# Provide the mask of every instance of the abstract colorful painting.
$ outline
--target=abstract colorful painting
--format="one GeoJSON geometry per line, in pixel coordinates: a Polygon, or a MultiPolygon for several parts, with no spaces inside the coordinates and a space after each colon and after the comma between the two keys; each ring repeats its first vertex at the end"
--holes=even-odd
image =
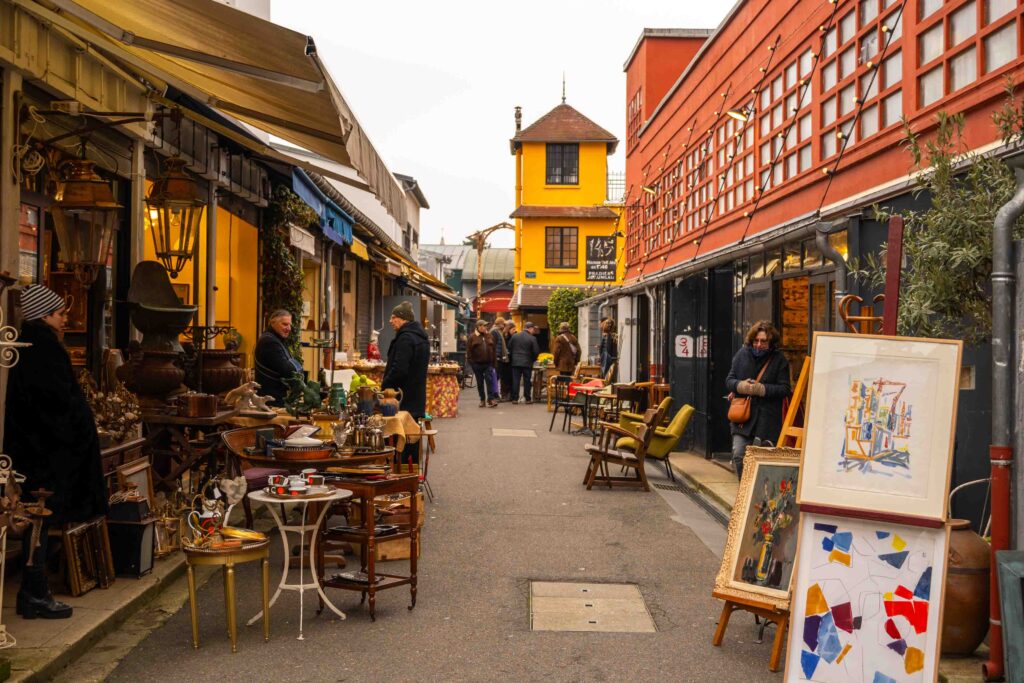
{"type": "Polygon", "coordinates": [[[953,341],[816,333],[805,426],[804,457],[798,501],[852,509],[868,509],[944,520],[956,412],[961,344],[953,341]]]}
{"type": "Polygon", "coordinates": [[[796,553],[798,508],[795,498],[799,469],[799,451],[794,449],[778,449],[750,447],[747,451],[742,479],[730,520],[726,546],[715,589],[722,595],[742,595],[748,599],[753,597],[777,608],[788,608],[789,590],[796,553]]]}
{"type": "Polygon", "coordinates": [[[935,680],[941,634],[941,617],[948,537],[945,527],[937,529],[805,513],[800,520],[798,558],[792,598],[786,679],[822,682],[859,681],[874,683],[935,680]]]}

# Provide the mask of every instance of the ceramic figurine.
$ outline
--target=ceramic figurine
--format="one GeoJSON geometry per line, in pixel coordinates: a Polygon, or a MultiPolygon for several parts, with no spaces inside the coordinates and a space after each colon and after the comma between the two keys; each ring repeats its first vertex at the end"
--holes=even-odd
{"type": "Polygon", "coordinates": [[[321,407],[320,383],[315,381],[306,382],[300,373],[296,373],[291,377],[283,380],[289,389],[284,401],[287,410],[292,416],[307,415],[321,407]]]}

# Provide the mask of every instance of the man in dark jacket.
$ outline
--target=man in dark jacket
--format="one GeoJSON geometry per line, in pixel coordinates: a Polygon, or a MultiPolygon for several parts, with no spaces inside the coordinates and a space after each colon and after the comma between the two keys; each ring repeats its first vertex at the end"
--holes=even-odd
{"type": "Polygon", "coordinates": [[[512,367],[512,389],[511,400],[513,405],[519,401],[519,389],[521,380],[524,388],[524,402],[528,404],[532,403],[532,381],[533,365],[540,352],[539,346],[535,336],[536,326],[531,322],[526,322],[524,331],[517,333],[511,337],[509,344],[510,363],[512,367]]]}
{"type": "Polygon", "coordinates": [[[386,365],[381,385],[383,389],[401,389],[403,395],[400,409],[408,411],[416,420],[422,418],[426,411],[426,397],[427,373],[430,356],[430,344],[428,336],[420,323],[415,320],[411,303],[404,301],[394,308],[389,321],[396,333],[388,349],[386,365]]]}
{"type": "Polygon", "coordinates": [[[476,324],[474,332],[467,338],[467,359],[475,375],[480,401],[480,407],[494,407],[498,405],[496,398],[490,391],[489,374],[495,363],[495,355],[494,338],[488,331],[488,322],[481,318],[476,324]]]}
{"type": "Polygon", "coordinates": [[[263,393],[273,397],[277,406],[283,406],[283,402],[288,390],[285,380],[290,378],[297,372],[302,373],[302,363],[292,356],[286,345],[286,340],[290,336],[292,327],[292,315],[288,310],[280,309],[273,312],[269,319],[267,328],[259,338],[254,349],[255,371],[255,380],[260,386],[263,393]]]}
{"type": "MultiPolygon", "coordinates": [[[[393,309],[389,322],[395,330],[395,335],[388,349],[387,360],[381,384],[382,389],[398,389],[402,391],[401,409],[407,411],[418,421],[423,418],[426,412],[426,399],[427,375],[430,356],[430,343],[428,335],[420,323],[415,320],[411,302],[403,301],[393,309]]],[[[403,462],[410,463],[418,462],[419,442],[407,443],[402,456],[403,462]]]]}

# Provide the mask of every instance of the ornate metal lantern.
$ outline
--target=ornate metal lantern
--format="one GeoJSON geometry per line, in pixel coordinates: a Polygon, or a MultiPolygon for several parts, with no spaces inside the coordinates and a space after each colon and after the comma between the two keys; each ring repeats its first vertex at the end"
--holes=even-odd
{"type": "Polygon", "coordinates": [[[87,285],[94,281],[100,268],[106,267],[114,235],[118,227],[119,213],[122,206],[116,202],[110,185],[95,173],[92,162],[84,159],[79,159],[67,162],[64,180],[59,184],[54,203],[50,208],[57,234],[62,261],[73,269],[81,281],[87,285]]]}
{"type": "Polygon", "coordinates": [[[206,202],[197,185],[185,172],[185,159],[173,157],[165,161],[167,168],[166,174],[155,181],[146,200],[146,219],[152,234],[156,256],[163,264],[172,278],[176,277],[193,255],[206,202]]]}

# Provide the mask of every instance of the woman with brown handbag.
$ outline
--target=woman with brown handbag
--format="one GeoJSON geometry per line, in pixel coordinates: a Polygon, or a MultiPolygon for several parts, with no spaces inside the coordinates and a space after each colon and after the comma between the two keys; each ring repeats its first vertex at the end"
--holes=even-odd
{"type": "Polygon", "coordinates": [[[731,392],[729,416],[732,438],[732,461],[738,478],[742,478],[743,462],[746,448],[757,440],[774,442],[780,433],[783,417],[783,402],[791,393],[790,366],[783,353],[778,350],[781,335],[769,321],[758,321],[752,325],[747,334],[744,346],[734,356],[726,382],[727,389],[731,392]]]}

